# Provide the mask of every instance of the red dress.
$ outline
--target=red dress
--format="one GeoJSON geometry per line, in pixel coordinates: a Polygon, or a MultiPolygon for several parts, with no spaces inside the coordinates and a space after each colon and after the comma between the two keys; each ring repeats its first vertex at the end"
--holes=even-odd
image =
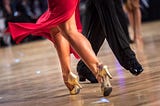
{"type": "MultiPolygon", "coordinates": [[[[70,18],[73,14],[75,11],[75,16],[77,28],[80,32],[82,28],[81,25],[79,13],[79,0],[48,0],[48,10],[43,14],[41,16],[37,21],[36,23],[13,23],[9,22],[8,32],[10,32],[13,39],[18,43],[26,37],[31,34],[34,36],[43,36],[47,38],[53,42],[54,44],[54,40],[50,35],[50,29],[54,27],[55,27],[63,22],[64,22],[70,18]]],[[[76,52],[71,48],[71,52],[78,58],[78,56],[76,52]]]]}

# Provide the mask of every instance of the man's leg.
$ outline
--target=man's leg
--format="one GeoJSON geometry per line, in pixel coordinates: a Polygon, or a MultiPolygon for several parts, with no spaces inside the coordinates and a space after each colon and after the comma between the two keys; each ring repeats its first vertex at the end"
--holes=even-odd
{"type": "Polygon", "coordinates": [[[135,54],[131,49],[128,42],[125,34],[121,26],[115,10],[114,4],[113,0],[102,0],[96,1],[98,0],[93,0],[94,4],[95,2],[96,8],[97,8],[101,23],[105,32],[106,38],[111,49],[121,65],[126,69],[129,70],[132,74],[136,75],[140,74],[143,70],[141,66],[138,62],[136,58],[135,54]]]}
{"type": "Polygon", "coordinates": [[[130,37],[128,29],[128,24],[129,22],[127,16],[126,16],[122,6],[122,1],[120,0],[114,0],[115,7],[118,18],[123,30],[124,30],[124,32],[129,43],[133,43],[133,42],[130,37]]]}
{"type": "MultiPolygon", "coordinates": [[[[116,12],[114,6],[114,4],[112,0],[104,0],[96,1],[98,0],[93,0],[89,2],[87,2],[91,7],[85,10],[89,12],[85,14],[88,15],[87,18],[87,19],[91,21],[87,21],[86,20],[86,24],[82,27],[84,27],[84,30],[82,31],[87,32],[83,35],[87,35],[87,37],[91,43],[92,46],[95,53],[97,54],[104,40],[104,34],[114,54],[118,60],[121,65],[126,69],[130,71],[132,74],[136,75],[140,74],[143,70],[141,66],[138,62],[135,56],[135,54],[131,49],[128,42],[125,34],[120,24],[117,15],[116,17],[116,12]],[[99,17],[97,17],[97,10],[98,12],[99,17]],[[101,24],[98,22],[99,20],[100,19],[101,24]],[[95,42],[95,40],[99,40],[95,42]],[[95,7],[96,5],[96,9],[95,7]],[[105,34],[104,32],[105,30],[105,34]]],[[[84,75],[85,72],[89,72],[89,71],[82,61],[80,61],[77,66],[77,70],[80,74],[81,71],[84,75]]]]}

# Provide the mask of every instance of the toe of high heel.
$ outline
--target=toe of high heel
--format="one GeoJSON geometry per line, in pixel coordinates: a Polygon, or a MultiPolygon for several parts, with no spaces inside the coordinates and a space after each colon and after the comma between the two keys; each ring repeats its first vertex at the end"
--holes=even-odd
{"type": "Polygon", "coordinates": [[[70,92],[71,95],[74,95],[79,94],[81,88],[79,86],[75,85],[74,87],[70,92]]]}
{"type": "Polygon", "coordinates": [[[70,93],[71,95],[75,95],[79,93],[81,88],[83,87],[79,84],[78,79],[78,77],[72,73],[70,71],[70,74],[68,76],[68,81],[67,81],[70,85],[71,86],[74,88],[70,89],[70,93]]]}

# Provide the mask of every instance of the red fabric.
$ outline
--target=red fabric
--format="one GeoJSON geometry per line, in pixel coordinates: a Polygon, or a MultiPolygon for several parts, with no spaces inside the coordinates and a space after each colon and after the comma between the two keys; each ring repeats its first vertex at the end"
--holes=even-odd
{"type": "MultiPolygon", "coordinates": [[[[50,35],[50,31],[51,27],[55,27],[61,23],[64,22],[70,18],[73,14],[75,11],[75,16],[77,27],[77,28],[80,32],[82,30],[79,13],[79,0],[48,0],[48,10],[43,14],[41,16],[37,21],[36,23],[14,23],[8,22],[9,26],[7,31],[11,33],[12,38],[18,43],[24,39],[26,37],[31,34],[34,36],[43,36],[47,38],[53,42],[54,44],[54,39],[52,39],[50,35]]],[[[71,54],[72,52],[77,59],[79,57],[75,51],[71,48],[71,54]]]]}

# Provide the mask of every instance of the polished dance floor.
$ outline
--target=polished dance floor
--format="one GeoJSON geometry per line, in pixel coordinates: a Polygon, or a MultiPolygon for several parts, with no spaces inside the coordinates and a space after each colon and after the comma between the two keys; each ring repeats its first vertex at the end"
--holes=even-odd
{"type": "MultiPolygon", "coordinates": [[[[160,106],[160,43],[160,21],[155,21],[157,22],[145,23],[143,25],[143,37],[144,41],[143,44],[135,45],[136,44],[130,45],[136,53],[139,61],[141,62],[144,68],[144,72],[140,75],[136,77],[131,75],[129,72],[121,67],[115,58],[107,43],[105,42],[98,55],[99,59],[109,66],[110,71],[114,78],[111,81],[113,87],[113,91],[111,95],[107,97],[103,97],[100,91],[100,84],[90,84],[88,81],[81,83],[83,87],[79,95],[70,95],[62,80],[62,76],[60,66],[57,55],[55,49],[52,45],[48,40],[39,41],[21,45],[18,45],[6,48],[1,48],[0,51],[0,106],[160,106]]],[[[71,59],[73,72],[76,74],[76,65],[78,61],[72,55],[71,59]]]]}

